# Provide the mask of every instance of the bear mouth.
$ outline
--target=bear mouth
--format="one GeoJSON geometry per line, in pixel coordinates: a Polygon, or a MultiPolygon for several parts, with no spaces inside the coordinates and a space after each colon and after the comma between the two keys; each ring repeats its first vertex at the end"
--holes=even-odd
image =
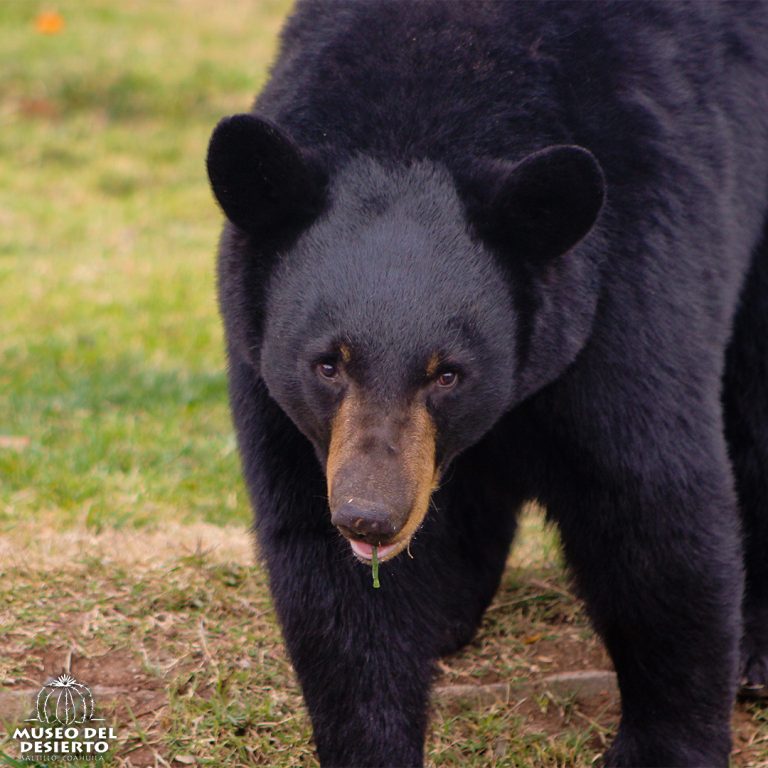
{"type": "MultiPolygon", "coordinates": [[[[354,555],[361,561],[367,564],[372,562],[372,556],[373,545],[367,542],[357,540],[347,539],[354,555]]],[[[377,560],[380,562],[391,559],[401,552],[407,546],[407,541],[402,542],[395,542],[391,544],[383,545],[377,547],[377,560]]]]}

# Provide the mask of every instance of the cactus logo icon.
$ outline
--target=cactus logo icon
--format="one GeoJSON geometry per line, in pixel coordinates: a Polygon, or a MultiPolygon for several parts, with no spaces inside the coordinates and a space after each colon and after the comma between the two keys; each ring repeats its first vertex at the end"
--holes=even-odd
{"type": "Polygon", "coordinates": [[[29,720],[50,724],[57,723],[63,725],[68,725],[101,719],[94,717],[94,700],[89,688],[68,674],[62,674],[43,686],[37,696],[35,710],[36,716],[29,720]]]}

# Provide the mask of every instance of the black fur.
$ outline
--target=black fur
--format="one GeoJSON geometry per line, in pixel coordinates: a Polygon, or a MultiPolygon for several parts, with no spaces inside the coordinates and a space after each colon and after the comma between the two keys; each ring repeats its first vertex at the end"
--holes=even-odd
{"type": "Polygon", "coordinates": [[[231,399],[246,479],[257,511],[256,527],[283,633],[309,708],[323,766],[421,766],[429,685],[434,659],[469,640],[499,582],[514,528],[514,511],[525,499],[539,498],[559,525],[575,581],[616,665],[622,697],[622,726],[606,758],[609,766],[726,766],[730,749],[729,717],[740,671],[753,689],[768,686],[768,176],[768,5],[764,2],[447,2],[440,0],[300,3],[284,32],[281,53],[253,116],[222,122],[213,137],[208,165],[215,193],[229,218],[220,247],[220,299],[229,350],[231,399]],[[417,371],[434,350],[461,369],[456,391],[426,400],[436,428],[442,483],[410,551],[383,565],[380,591],[330,522],[323,471],[337,398],[317,386],[312,362],[342,340],[360,356],[354,377],[383,410],[421,392],[417,371]]]}

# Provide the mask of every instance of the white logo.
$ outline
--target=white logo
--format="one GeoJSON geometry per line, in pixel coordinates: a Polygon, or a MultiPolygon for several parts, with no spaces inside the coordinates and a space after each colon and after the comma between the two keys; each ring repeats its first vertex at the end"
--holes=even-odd
{"type": "Polygon", "coordinates": [[[43,686],[37,696],[36,701],[36,716],[29,719],[29,723],[35,721],[48,724],[55,723],[66,725],[104,719],[94,717],[94,700],[89,688],[68,674],[63,674],[43,686]]]}
{"type": "Polygon", "coordinates": [[[68,673],[64,673],[46,683],[40,690],[35,699],[33,716],[24,722],[39,724],[16,728],[12,737],[18,744],[22,761],[81,761],[86,762],[103,760],[117,736],[113,727],[91,724],[104,721],[95,716],[94,698],[89,688],[68,673]]]}

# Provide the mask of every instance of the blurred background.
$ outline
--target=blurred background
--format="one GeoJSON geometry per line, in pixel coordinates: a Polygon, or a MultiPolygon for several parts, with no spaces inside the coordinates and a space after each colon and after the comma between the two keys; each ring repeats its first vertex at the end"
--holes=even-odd
{"type": "Polygon", "coordinates": [[[150,526],[170,521],[247,522],[249,514],[241,486],[226,401],[220,328],[215,306],[214,257],[221,217],[209,192],[204,165],[208,136],[221,115],[247,110],[265,77],[288,4],[285,0],[162,0],[73,0],[52,5],[26,0],[0,2],[0,534],[42,526],[150,526]]]}

